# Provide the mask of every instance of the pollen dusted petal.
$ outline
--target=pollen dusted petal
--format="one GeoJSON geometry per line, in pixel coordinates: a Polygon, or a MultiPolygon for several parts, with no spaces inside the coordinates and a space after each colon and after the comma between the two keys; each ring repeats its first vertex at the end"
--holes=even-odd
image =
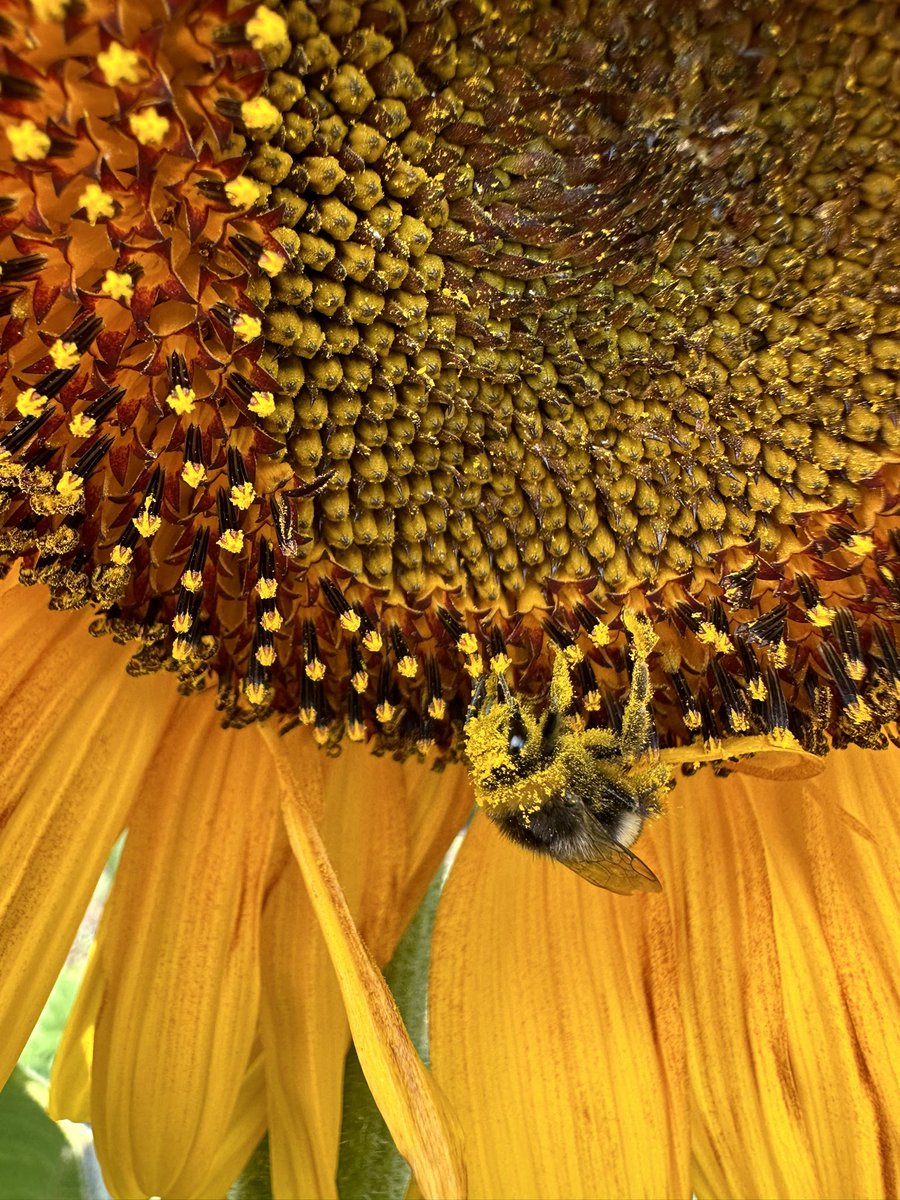
{"type": "Polygon", "coordinates": [[[551,862],[532,857],[502,839],[481,814],[476,814],[442,894],[432,948],[430,984],[430,1050],[435,1077],[457,1111],[465,1131],[471,1195],[495,1198],[689,1196],[690,1132],[684,1043],[675,982],[677,938],[664,901],[656,896],[627,899],[601,892],[551,862]]]}
{"type": "Polygon", "coordinates": [[[0,1008],[4,1014],[0,1061],[0,1078],[6,1080],[33,1026],[67,954],[109,852],[126,821],[136,795],[136,786],[156,748],[158,724],[172,707],[171,690],[164,685],[141,690],[122,674],[114,649],[93,645],[86,639],[86,623],[81,617],[48,614],[39,596],[5,584],[0,602],[0,699],[4,716],[0,725],[0,941],[0,1008]]]}
{"type": "Polygon", "coordinates": [[[382,976],[359,935],[311,814],[321,802],[323,788],[320,761],[308,743],[302,764],[285,756],[272,729],[261,727],[277,766],[281,782],[282,812],[291,847],[334,968],[359,1059],[373,1095],[401,1154],[407,1159],[425,1198],[461,1197],[466,1194],[466,1177],[457,1123],[413,1047],[382,976]]]}
{"type": "Polygon", "coordinates": [[[218,728],[214,711],[183,701],[138,792],[146,801],[136,807],[98,941],[95,968],[107,975],[96,1026],[91,1109],[98,1151],[110,1190],[121,1195],[191,1195],[201,1186],[230,1121],[256,1031],[259,996],[259,915],[278,802],[274,773],[249,752],[249,747],[218,728]]]}
{"type": "Polygon", "coordinates": [[[878,757],[853,749],[831,754],[821,776],[789,785],[742,779],[694,781],[667,821],[654,824],[646,840],[663,875],[677,940],[678,1004],[684,1022],[693,1111],[694,1190],[698,1195],[873,1196],[894,1194],[900,1174],[900,1152],[896,1138],[896,1103],[900,1094],[897,963],[900,952],[900,918],[896,882],[900,868],[900,754],[893,749],[878,757]]]}

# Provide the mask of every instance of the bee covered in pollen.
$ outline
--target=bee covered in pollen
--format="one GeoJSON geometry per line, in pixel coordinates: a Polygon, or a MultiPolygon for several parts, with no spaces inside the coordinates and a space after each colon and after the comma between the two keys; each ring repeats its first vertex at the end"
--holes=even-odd
{"type": "Polygon", "coordinates": [[[566,656],[558,652],[554,661],[547,710],[542,713],[516,699],[502,673],[479,677],[465,721],[465,750],[479,806],[507,837],[539,854],[555,859],[593,884],[621,894],[661,890],[657,877],[631,850],[648,817],[661,812],[661,799],[673,785],[672,772],[651,749],[651,690],[647,659],[657,639],[645,616],[628,611],[623,616],[631,638],[633,665],[630,694],[624,709],[620,731],[585,727],[574,711],[574,693],[566,656]]]}

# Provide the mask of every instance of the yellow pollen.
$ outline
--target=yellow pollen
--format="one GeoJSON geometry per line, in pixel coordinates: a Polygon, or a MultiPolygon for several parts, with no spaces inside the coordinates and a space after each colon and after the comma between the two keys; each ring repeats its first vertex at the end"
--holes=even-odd
{"type": "Polygon", "coordinates": [[[262,326],[261,322],[258,318],[242,313],[238,317],[234,322],[233,328],[235,332],[241,340],[248,343],[259,337],[262,331],[262,326]]]}
{"type": "Polygon", "coordinates": [[[430,700],[427,709],[429,715],[435,720],[439,721],[444,719],[446,712],[446,704],[443,698],[434,697],[430,700]]]}
{"type": "Polygon", "coordinates": [[[375,629],[371,629],[362,637],[362,643],[365,648],[372,653],[379,653],[383,647],[383,640],[379,632],[375,629]]]}
{"type": "Polygon", "coordinates": [[[202,576],[201,572],[192,570],[186,570],[182,575],[180,581],[181,586],[191,593],[196,593],[202,588],[202,576]]]}
{"type": "Polygon", "coordinates": [[[271,277],[277,276],[281,271],[285,264],[284,259],[274,251],[266,249],[260,256],[258,260],[258,265],[265,273],[271,277]]]}
{"type": "Polygon", "coordinates": [[[266,692],[266,686],[260,683],[248,683],[245,690],[245,694],[250,702],[257,706],[262,704],[265,698],[266,692]]]}
{"type": "Polygon", "coordinates": [[[358,613],[353,610],[348,610],[339,616],[339,622],[343,629],[350,633],[357,633],[361,625],[361,619],[358,613]]]}
{"type": "Polygon", "coordinates": [[[174,629],[176,633],[185,633],[191,628],[192,620],[190,613],[182,613],[175,616],[172,623],[174,629]]]}
{"type": "Polygon", "coordinates": [[[491,657],[490,662],[490,666],[493,673],[497,675],[503,674],[511,666],[511,658],[504,652],[491,657]]]}
{"type": "Polygon", "coordinates": [[[462,633],[459,639],[457,645],[458,650],[465,656],[477,655],[479,649],[477,637],[469,631],[462,633]]]}
{"type": "Polygon", "coordinates": [[[791,731],[785,728],[774,728],[768,735],[768,740],[776,747],[780,749],[795,748],[798,744],[796,739],[791,731]]]}
{"type": "Polygon", "coordinates": [[[81,438],[89,436],[93,432],[96,427],[96,421],[83,413],[78,413],[70,421],[68,426],[70,433],[74,437],[81,438]]]}
{"type": "Polygon", "coordinates": [[[24,417],[38,416],[43,412],[47,403],[47,397],[36,391],[33,387],[29,387],[20,393],[17,399],[16,406],[17,411],[24,417]]]}
{"type": "Polygon", "coordinates": [[[81,355],[74,342],[58,340],[50,348],[50,355],[56,368],[60,370],[66,370],[78,365],[81,355]]]}
{"type": "Polygon", "coordinates": [[[274,646],[260,646],[255,653],[256,660],[263,666],[267,667],[274,664],[276,657],[274,646]]]}
{"type": "Polygon", "coordinates": [[[393,717],[397,709],[388,702],[382,702],[377,705],[375,711],[376,719],[381,723],[389,722],[393,717]]]}
{"type": "Polygon", "coordinates": [[[575,643],[566,647],[562,651],[567,661],[571,665],[575,665],[584,660],[584,651],[575,643]]]}
{"type": "Polygon", "coordinates": [[[130,274],[107,269],[100,291],[114,300],[123,300],[126,304],[130,304],[134,289],[134,282],[130,274]]]}
{"type": "Polygon", "coordinates": [[[414,679],[418,672],[418,664],[416,659],[410,655],[405,655],[398,661],[397,668],[399,674],[403,677],[409,679],[414,679]]]}
{"type": "Polygon", "coordinates": [[[702,722],[701,714],[696,709],[689,709],[684,715],[685,725],[690,731],[695,731],[701,728],[702,722]]]}
{"type": "Polygon", "coordinates": [[[317,659],[305,665],[305,673],[309,679],[315,682],[324,678],[326,671],[324,663],[317,659]]]}
{"type": "Polygon", "coordinates": [[[351,675],[351,684],[355,691],[360,694],[364,692],[368,685],[368,673],[364,668],[351,675]]]}
{"type": "Polygon", "coordinates": [[[86,187],[78,199],[77,206],[84,209],[87,220],[92,226],[101,218],[113,218],[115,211],[115,202],[112,196],[101,188],[97,183],[92,181],[86,187]]]}
{"type": "Polygon", "coordinates": [[[873,553],[875,548],[875,544],[874,540],[871,536],[864,534],[854,534],[845,548],[851,553],[860,557],[866,557],[873,553]]]}
{"type": "Polygon", "coordinates": [[[623,622],[633,638],[635,656],[639,659],[643,660],[647,658],[657,644],[658,638],[649,619],[645,614],[626,609],[622,615],[623,622]]]}
{"type": "Polygon", "coordinates": [[[235,507],[241,510],[247,510],[252,504],[256,495],[253,483],[248,482],[238,485],[233,485],[230,491],[230,498],[235,507]]]}
{"type": "Polygon", "coordinates": [[[138,82],[140,77],[140,56],[133,50],[127,49],[117,42],[112,42],[106,51],[100,52],[97,56],[97,63],[103,74],[106,84],[111,87],[124,82],[133,84],[138,82]]]}
{"type": "Polygon", "coordinates": [[[192,388],[177,384],[166,397],[166,402],[173,411],[179,415],[184,415],[193,411],[197,398],[196,394],[192,388]]]}
{"type": "Polygon", "coordinates": [[[607,645],[611,638],[611,632],[608,625],[601,621],[596,624],[589,633],[589,639],[597,648],[601,648],[607,645]]]}
{"type": "Polygon", "coordinates": [[[51,146],[51,138],[43,131],[29,118],[17,124],[11,124],[6,127],[6,131],[11,147],[12,157],[17,161],[41,160],[46,158],[51,146]]]}
{"type": "Polygon", "coordinates": [[[258,96],[241,104],[241,119],[248,129],[255,130],[260,130],[281,124],[281,113],[264,96],[258,96]]]}
{"type": "Polygon", "coordinates": [[[225,194],[233,207],[249,208],[258,203],[261,197],[260,189],[256,182],[245,176],[239,176],[224,185],[225,194]]]}
{"type": "Polygon", "coordinates": [[[772,653],[772,663],[777,668],[783,668],[787,662],[787,647],[784,639],[781,639],[777,646],[772,653]]]}
{"type": "Polygon", "coordinates": [[[268,48],[277,48],[284,45],[288,39],[288,31],[286,23],[280,15],[261,4],[246,24],[246,34],[253,48],[258,51],[262,51],[268,48]]]}
{"type": "Polygon", "coordinates": [[[130,115],[129,120],[129,126],[134,136],[141,145],[158,145],[162,143],[169,129],[170,125],[169,119],[159,113],[154,106],[150,106],[130,115]]]}
{"type": "Polygon", "coordinates": [[[186,485],[192,488],[198,487],[205,479],[205,468],[201,463],[187,462],[182,469],[181,476],[186,485]]]}
{"type": "Polygon", "coordinates": [[[244,542],[244,535],[242,530],[234,529],[226,529],[217,540],[217,545],[221,547],[222,549],[231,553],[238,553],[242,550],[244,542]]]}
{"type": "Polygon", "coordinates": [[[357,742],[362,742],[365,737],[365,725],[358,721],[350,721],[347,726],[347,735],[350,741],[357,742]]]}
{"type": "Polygon", "coordinates": [[[864,678],[866,674],[866,666],[862,661],[855,659],[845,659],[848,674],[854,682],[861,682],[864,678]]]}
{"type": "Polygon", "coordinates": [[[277,581],[274,579],[264,578],[260,578],[257,583],[257,590],[261,599],[269,599],[274,598],[277,592],[277,581]]]}
{"type": "Polygon", "coordinates": [[[811,623],[821,628],[828,627],[833,623],[835,616],[835,610],[819,602],[813,608],[808,611],[807,616],[811,623]]]}
{"type": "Polygon", "coordinates": [[[749,692],[752,699],[758,701],[764,701],[768,695],[768,689],[762,677],[758,677],[750,680],[749,687],[749,692]]]}
{"type": "Polygon", "coordinates": [[[586,693],[583,698],[584,709],[589,712],[600,711],[602,704],[602,696],[599,690],[594,689],[586,693]]]}
{"type": "Polygon", "coordinates": [[[144,506],[142,510],[133,520],[134,526],[143,537],[150,538],[158,531],[161,526],[161,518],[157,515],[153,515],[151,508],[151,502],[149,498],[144,500],[144,506]]]}
{"type": "Polygon", "coordinates": [[[464,669],[472,679],[478,679],[484,672],[484,665],[482,659],[478,656],[470,656],[464,664],[464,669]]]}
{"type": "Polygon", "coordinates": [[[183,638],[175,638],[172,648],[172,657],[177,661],[183,661],[189,657],[191,648],[189,641],[183,638]]]}
{"type": "Polygon", "coordinates": [[[729,653],[733,651],[734,647],[728,635],[720,631],[710,622],[702,622],[698,636],[700,642],[711,646],[721,653],[729,653]]]}
{"type": "Polygon", "coordinates": [[[277,632],[281,627],[283,623],[283,619],[280,613],[276,610],[271,610],[263,613],[261,619],[262,626],[269,632],[277,632]]]}
{"type": "Polygon", "coordinates": [[[270,416],[275,410],[275,403],[273,393],[266,391],[254,391],[251,396],[248,406],[256,415],[264,418],[270,416]]]}
{"type": "Polygon", "coordinates": [[[846,712],[850,719],[855,724],[860,725],[868,723],[872,718],[871,711],[865,701],[860,697],[858,697],[846,707],[846,712]]]}
{"type": "Polygon", "coordinates": [[[125,565],[131,562],[133,557],[133,551],[129,546],[123,545],[117,545],[112,549],[111,558],[113,563],[120,566],[125,565]]]}
{"type": "Polygon", "coordinates": [[[67,505],[75,502],[83,495],[83,479],[67,469],[56,483],[56,491],[67,505]]]}

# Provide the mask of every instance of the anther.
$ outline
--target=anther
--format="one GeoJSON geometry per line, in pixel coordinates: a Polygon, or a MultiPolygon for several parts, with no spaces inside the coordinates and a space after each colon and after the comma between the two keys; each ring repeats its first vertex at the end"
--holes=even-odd
{"type": "Polygon", "coordinates": [[[573,665],[582,660],[584,656],[583,652],[577,644],[573,636],[559,624],[548,618],[543,621],[543,627],[555,645],[559,647],[568,662],[573,665]]]}
{"type": "Polygon", "coordinates": [[[203,452],[201,431],[197,425],[191,423],[186,432],[183,453],[184,464],[181,473],[181,478],[188,487],[195,488],[206,478],[206,467],[203,452]]]}
{"type": "Polygon", "coordinates": [[[719,659],[714,659],[712,663],[713,674],[724,703],[724,722],[728,731],[733,734],[746,733],[750,727],[749,711],[745,700],[737,684],[722,665],[719,659]]]}
{"type": "Polygon", "coordinates": [[[379,674],[375,715],[379,723],[386,724],[393,719],[397,711],[397,698],[395,693],[393,671],[388,659],[384,659],[379,674]]]}
{"type": "Polygon", "coordinates": [[[824,604],[818,587],[814,580],[806,573],[798,572],[795,577],[799,592],[805,606],[807,618],[811,623],[820,628],[826,628],[833,623],[835,616],[835,610],[824,604]]]}
{"type": "Polygon", "coordinates": [[[723,576],[721,585],[727,604],[734,609],[743,609],[751,607],[753,588],[758,573],[759,563],[757,559],[751,559],[746,565],[723,576]]]}
{"type": "Polygon", "coordinates": [[[822,643],[819,648],[819,654],[833,680],[845,713],[853,725],[865,724],[871,720],[871,711],[859,692],[855,683],[847,671],[839,655],[829,643],[822,643]]]}
{"type": "Polygon", "coordinates": [[[243,511],[250,507],[256,496],[256,492],[248,476],[242,455],[235,447],[229,446],[227,455],[228,473],[230,490],[229,497],[235,508],[243,511]]]}
{"type": "Polygon", "coordinates": [[[490,648],[489,663],[491,671],[498,676],[503,674],[511,665],[512,661],[507,652],[505,642],[499,628],[495,624],[490,630],[490,648]]]}
{"type": "Polygon", "coordinates": [[[74,416],[69,423],[69,429],[73,436],[84,437],[89,436],[99,424],[105,420],[125,394],[125,389],[120,387],[109,388],[91,402],[83,412],[74,416]]]}
{"type": "Polygon", "coordinates": [[[349,633],[358,633],[361,623],[359,614],[351,606],[335,583],[328,576],[323,576],[320,581],[320,585],[330,606],[337,616],[341,627],[349,633]]]}
{"type": "Polygon", "coordinates": [[[848,608],[837,608],[833,627],[834,633],[845,665],[850,676],[856,683],[860,683],[866,675],[866,668],[858,628],[848,608]]]}
{"type": "Polygon", "coordinates": [[[403,678],[414,679],[418,672],[418,663],[408,646],[407,642],[398,626],[392,625],[390,629],[391,640],[397,662],[397,671],[403,678]]]}
{"type": "Polygon", "coordinates": [[[429,654],[426,659],[426,681],[428,698],[426,709],[428,716],[437,721],[443,720],[446,714],[446,703],[442,694],[442,686],[439,668],[436,659],[433,654],[429,654]]]}
{"type": "Polygon", "coordinates": [[[244,542],[244,536],[234,505],[223,488],[217,494],[218,513],[220,534],[216,544],[227,552],[238,553],[242,550],[244,542]]]}
{"type": "Polygon", "coordinates": [[[362,715],[362,707],[358,691],[352,689],[348,694],[347,737],[354,742],[362,742],[365,738],[366,730],[362,715]]]}
{"type": "Polygon", "coordinates": [[[209,526],[205,525],[195,533],[184,572],[182,574],[180,582],[183,589],[195,593],[201,590],[203,583],[203,572],[208,551],[209,537],[209,526]]]}
{"type": "Polygon", "coordinates": [[[766,730],[769,734],[778,736],[790,730],[789,708],[780,681],[776,672],[771,666],[767,666],[765,678],[766,694],[762,717],[766,730]]]}
{"type": "Polygon", "coordinates": [[[264,600],[274,599],[277,591],[277,581],[275,571],[275,559],[274,550],[270,541],[265,538],[259,538],[259,550],[258,573],[256,586],[258,594],[264,600]]]}
{"type": "Polygon", "coordinates": [[[16,454],[35,436],[52,414],[48,409],[40,414],[26,417],[16,423],[0,440],[0,451],[10,455],[16,454]]]}
{"type": "Polygon", "coordinates": [[[132,561],[134,550],[138,543],[140,535],[133,519],[126,526],[111,554],[112,562],[118,566],[127,564],[132,561]]]}
{"type": "Polygon", "coordinates": [[[358,641],[354,638],[350,642],[349,652],[350,682],[354,690],[360,694],[365,692],[368,686],[369,680],[368,672],[364,664],[358,641]]]}
{"type": "Polygon", "coordinates": [[[743,638],[748,642],[763,645],[770,648],[777,647],[783,642],[787,612],[787,606],[782,603],[750,622],[742,623],[736,629],[737,636],[743,638]]]}
{"type": "Polygon", "coordinates": [[[192,412],[197,401],[196,395],[191,385],[190,377],[185,359],[180,353],[174,352],[168,356],[167,364],[169,391],[166,400],[167,405],[178,415],[182,415],[192,412]]]}
{"type": "Polygon", "coordinates": [[[40,272],[47,263],[46,256],[39,254],[28,254],[0,261],[0,280],[5,284],[15,281],[24,280],[40,272]]]}
{"type": "Polygon", "coordinates": [[[321,681],[325,674],[325,666],[319,654],[317,631],[313,620],[306,618],[303,625],[304,667],[305,675],[311,680],[316,682],[321,681]]]}
{"type": "Polygon", "coordinates": [[[599,649],[607,645],[611,639],[611,632],[608,625],[581,603],[577,603],[574,608],[574,612],[593,645],[599,649]]]}
{"type": "Polygon", "coordinates": [[[99,465],[112,446],[115,440],[113,436],[106,436],[100,438],[84,449],[75,461],[72,467],[72,472],[83,480],[87,479],[99,465]]]}
{"type": "Polygon", "coordinates": [[[670,675],[686,727],[693,733],[699,731],[702,725],[701,711],[681,670],[677,670],[670,675]]]}
{"type": "Polygon", "coordinates": [[[158,466],[154,472],[137,513],[131,520],[134,527],[142,537],[149,539],[157,532],[161,525],[160,509],[164,483],[164,474],[158,466]]]}

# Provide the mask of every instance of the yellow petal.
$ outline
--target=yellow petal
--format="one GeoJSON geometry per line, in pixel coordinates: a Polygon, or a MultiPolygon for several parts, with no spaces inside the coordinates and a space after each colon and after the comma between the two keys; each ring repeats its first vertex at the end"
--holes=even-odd
{"type": "Polygon", "coordinates": [[[258,1045],[251,1054],[250,1064],[246,1069],[231,1119],[220,1144],[216,1149],[206,1178],[191,1200],[216,1200],[227,1195],[230,1187],[242,1172],[249,1158],[265,1133],[267,1120],[266,1085],[265,1066],[261,1049],[258,1045]]]}
{"type": "MultiPolygon", "coordinates": [[[[334,1196],[342,1106],[342,1071],[349,1040],[349,1028],[333,966],[298,868],[285,840],[286,853],[275,883],[267,891],[262,938],[263,987],[261,1021],[266,1057],[272,1175],[276,1196],[334,1196]]],[[[387,962],[444,854],[471,807],[471,795],[464,771],[459,766],[439,773],[423,771],[419,764],[401,765],[386,757],[375,758],[361,746],[347,745],[336,760],[320,755],[324,786],[318,825],[354,920],[377,962],[387,962]]],[[[302,737],[290,735],[278,741],[281,750],[302,774],[305,751],[302,737]]]]}
{"type": "Polygon", "coordinates": [[[232,1115],[256,1030],[259,993],[259,917],[278,797],[252,736],[219,729],[212,707],[194,699],[181,701],[162,747],[142,784],[96,948],[97,969],[105,975],[103,998],[96,1024],[91,1107],[98,1154],[109,1189],[116,1195],[192,1195],[200,1189],[232,1115]]]}
{"type": "Polygon", "coordinates": [[[335,1197],[335,1177],[341,1121],[343,1066],[349,1039],[349,1028],[340,989],[301,876],[292,855],[286,855],[278,878],[268,890],[263,916],[261,955],[262,989],[260,1020],[265,1059],[272,1182],[274,1196],[312,1196],[325,1200],[335,1197]]]}
{"type": "Polygon", "coordinates": [[[98,968],[96,956],[93,948],[86,970],[65,1026],[52,1066],[48,1110],[50,1116],[55,1120],[66,1119],[77,1122],[90,1122],[91,1079],[95,1026],[103,995],[104,975],[98,968]]]}
{"type": "Polygon", "coordinates": [[[435,1076],[457,1110],[466,1133],[466,1150],[472,1194],[491,1198],[689,1196],[689,1115],[682,1031],[676,993],[674,933],[665,901],[655,894],[624,898],[594,888],[558,864],[538,859],[502,839],[481,814],[476,814],[441,897],[432,949],[430,988],[430,1051],[435,1076]]]}
{"type": "Polygon", "coordinates": [[[278,768],[282,786],[282,813],[288,836],[336,972],[360,1062],[374,1097],[400,1151],[409,1162],[426,1197],[451,1197],[465,1195],[465,1176],[460,1145],[447,1107],[413,1048],[381,974],[361,940],[311,814],[322,793],[320,758],[311,740],[302,740],[307,752],[299,771],[285,754],[273,729],[262,728],[278,768]]]}
{"type": "Polygon", "coordinates": [[[873,1196],[893,1193],[900,1171],[897,1135],[900,1109],[897,963],[900,959],[900,912],[895,887],[900,874],[900,754],[853,751],[831,753],[822,776],[800,783],[783,784],[736,778],[725,781],[704,774],[676,789],[667,818],[655,825],[648,840],[679,931],[680,1005],[685,1024],[694,1107],[695,1190],[701,1195],[758,1196],[873,1196]]]}
{"type": "Polygon", "coordinates": [[[109,851],[124,823],[134,794],[135,784],[154,749],[156,716],[164,719],[172,704],[171,690],[152,680],[142,689],[124,674],[125,657],[116,645],[87,638],[84,617],[48,613],[41,590],[5,589],[0,602],[0,820],[4,835],[0,841],[0,1080],[8,1076],[61,968],[109,851]]]}

